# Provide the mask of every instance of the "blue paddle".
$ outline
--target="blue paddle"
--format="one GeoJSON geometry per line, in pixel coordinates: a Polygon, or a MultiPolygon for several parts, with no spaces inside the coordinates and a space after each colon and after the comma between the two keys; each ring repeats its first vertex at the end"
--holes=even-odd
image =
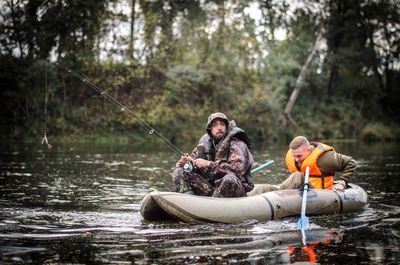
{"type": "Polygon", "coordinates": [[[305,179],[303,189],[303,196],[302,201],[301,216],[299,220],[298,219],[297,228],[300,229],[307,229],[309,226],[309,220],[307,216],[305,214],[306,210],[307,194],[309,187],[308,181],[309,177],[309,173],[310,169],[309,167],[306,168],[305,179]]]}
{"type": "Polygon", "coordinates": [[[253,174],[267,167],[271,166],[274,162],[275,161],[271,160],[261,165],[256,168],[252,169],[251,172],[253,174]]]}

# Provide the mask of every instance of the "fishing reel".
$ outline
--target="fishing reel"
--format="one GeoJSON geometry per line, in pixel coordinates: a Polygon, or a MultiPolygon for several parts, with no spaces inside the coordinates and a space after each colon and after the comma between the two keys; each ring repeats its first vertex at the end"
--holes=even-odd
{"type": "Polygon", "coordinates": [[[191,162],[187,162],[183,167],[184,171],[189,172],[189,173],[193,171],[194,167],[192,163],[191,162]]]}

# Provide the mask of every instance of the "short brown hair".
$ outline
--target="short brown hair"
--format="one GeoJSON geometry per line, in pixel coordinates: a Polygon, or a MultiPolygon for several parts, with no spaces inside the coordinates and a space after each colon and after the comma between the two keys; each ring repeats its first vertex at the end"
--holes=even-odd
{"type": "Polygon", "coordinates": [[[302,136],[296,136],[291,142],[289,146],[290,148],[294,150],[297,149],[302,146],[310,147],[310,144],[306,137],[302,136]]]}

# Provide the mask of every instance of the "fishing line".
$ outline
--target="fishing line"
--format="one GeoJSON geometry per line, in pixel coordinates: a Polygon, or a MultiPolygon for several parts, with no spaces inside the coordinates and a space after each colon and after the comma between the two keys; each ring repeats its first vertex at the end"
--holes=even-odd
{"type": "Polygon", "coordinates": [[[125,112],[129,115],[137,119],[139,124],[151,134],[155,133],[158,136],[174,151],[179,153],[181,155],[185,155],[182,151],[163,136],[155,129],[147,123],[139,116],[133,112],[121,103],[94,84],[89,80],[70,69],[62,65],[57,62],[51,62],[58,67],[69,73],[93,89],[110,102],[117,107],[120,111],[125,112]]]}
{"type": "Polygon", "coordinates": [[[42,139],[42,144],[46,144],[49,150],[51,150],[53,146],[50,144],[49,143],[47,137],[47,113],[48,95],[48,64],[46,60],[45,65],[45,92],[44,99],[45,103],[44,114],[44,136],[42,139]]]}

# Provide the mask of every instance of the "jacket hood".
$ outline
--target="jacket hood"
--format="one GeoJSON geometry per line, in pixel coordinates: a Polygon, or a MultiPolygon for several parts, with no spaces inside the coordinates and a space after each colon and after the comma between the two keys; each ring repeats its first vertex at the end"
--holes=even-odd
{"type": "Polygon", "coordinates": [[[228,132],[229,124],[230,123],[227,117],[224,113],[220,112],[218,112],[210,114],[207,120],[206,130],[207,134],[211,136],[211,123],[216,119],[220,119],[224,121],[226,125],[227,130],[228,132]]]}

